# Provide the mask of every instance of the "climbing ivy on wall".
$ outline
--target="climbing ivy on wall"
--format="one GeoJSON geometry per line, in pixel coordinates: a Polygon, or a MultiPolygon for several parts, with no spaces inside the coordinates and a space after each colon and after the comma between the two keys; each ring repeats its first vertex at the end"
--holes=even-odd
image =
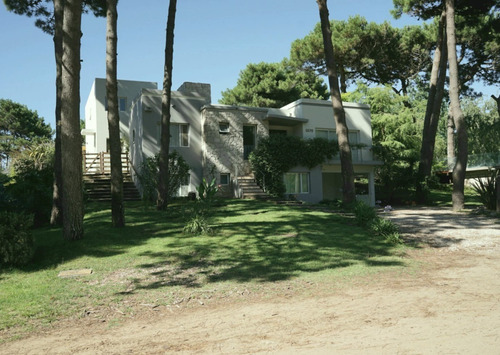
{"type": "Polygon", "coordinates": [[[266,190],[273,196],[282,196],[285,192],[285,186],[283,180],[283,174],[296,166],[304,166],[310,169],[332,158],[338,153],[338,143],[323,138],[303,139],[296,136],[273,135],[259,141],[259,145],[251,154],[249,158],[257,181],[260,186],[265,186],[266,190]]]}

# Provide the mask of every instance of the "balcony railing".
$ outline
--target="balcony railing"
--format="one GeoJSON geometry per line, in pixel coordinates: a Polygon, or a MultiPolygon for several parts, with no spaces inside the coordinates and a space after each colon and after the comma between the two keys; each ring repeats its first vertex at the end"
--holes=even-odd
{"type": "MultiPolygon", "coordinates": [[[[93,174],[111,174],[111,163],[110,154],[106,152],[99,153],[84,153],[84,164],[83,168],[84,174],[88,175],[93,174]]],[[[128,157],[126,153],[121,153],[122,171],[124,173],[129,173],[129,162],[128,157]]]]}

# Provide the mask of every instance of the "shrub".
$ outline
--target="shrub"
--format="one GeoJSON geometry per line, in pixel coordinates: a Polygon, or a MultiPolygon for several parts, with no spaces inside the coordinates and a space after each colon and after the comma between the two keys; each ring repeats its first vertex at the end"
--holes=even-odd
{"type": "Polygon", "coordinates": [[[362,202],[355,202],[352,208],[354,213],[357,224],[363,227],[367,227],[371,224],[373,220],[377,218],[377,214],[374,208],[373,208],[362,202]]]}
{"type": "Polygon", "coordinates": [[[196,235],[205,234],[212,234],[212,229],[209,225],[209,221],[206,215],[200,214],[194,214],[188,221],[183,228],[183,232],[186,234],[196,235]]]}
{"type": "Polygon", "coordinates": [[[397,235],[399,241],[399,230],[398,226],[391,221],[383,218],[377,217],[370,223],[369,228],[375,235],[380,236],[388,238],[386,237],[397,235]]]}
{"type": "Polygon", "coordinates": [[[31,231],[32,222],[32,218],[22,213],[8,212],[0,212],[0,264],[11,265],[22,265],[28,263],[31,259],[34,253],[34,248],[33,239],[31,231]]]}
{"type": "Polygon", "coordinates": [[[399,233],[393,233],[388,235],[387,235],[384,237],[386,242],[392,244],[398,244],[402,243],[402,241],[399,233]]]}
{"type": "MultiPolygon", "coordinates": [[[[159,154],[157,154],[152,157],[146,158],[142,163],[140,167],[138,176],[142,189],[142,197],[144,201],[155,202],[158,195],[157,189],[159,180],[159,154]]],[[[182,183],[187,178],[190,168],[184,158],[175,150],[169,154],[169,178],[168,187],[169,199],[175,195],[182,183]]]]}
{"type": "Polygon", "coordinates": [[[397,244],[401,242],[398,226],[391,221],[377,216],[376,210],[362,202],[356,202],[352,208],[358,225],[369,228],[372,233],[376,236],[383,237],[386,242],[393,244],[397,244]]]}
{"type": "Polygon", "coordinates": [[[472,183],[472,187],[479,195],[480,200],[487,209],[492,210],[496,210],[496,179],[500,174],[500,170],[490,170],[490,175],[486,178],[478,178],[472,183]]]}
{"type": "Polygon", "coordinates": [[[329,141],[323,138],[315,138],[306,140],[296,136],[273,135],[259,141],[259,145],[250,155],[249,159],[257,181],[259,185],[266,188],[267,192],[273,196],[281,197],[285,192],[285,187],[283,179],[283,174],[296,166],[304,166],[312,168],[333,157],[338,151],[338,143],[335,141],[329,141]]]}
{"type": "Polygon", "coordinates": [[[33,214],[35,226],[40,226],[49,222],[52,203],[53,174],[54,170],[53,166],[54,162],[54,146],[52,142],[42,142],[33,145],[22,151],[20,155],[13,161],[13,182],[8,186],[7,191],[11,198],[11,208],[29,214],[33,214]]]}

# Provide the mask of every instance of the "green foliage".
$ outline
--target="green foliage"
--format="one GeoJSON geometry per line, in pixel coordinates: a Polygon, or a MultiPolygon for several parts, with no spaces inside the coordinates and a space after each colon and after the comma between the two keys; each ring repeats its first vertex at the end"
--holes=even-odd
{"type": "Polygon", "coordinates": [[[6,188],[10,200],[7,205],[10,209],[34,215],[34,226],[40,226],[49,222],[52,203],[52,195],[54,167],[54,146],[52,142],[46,142],[30,146],[18,154],[12,165],[13,167],[12,180],[6,188]]]}
{"type": "Polygon", "coordinates": [[[500,118],[497,111],[496,104],[492,99],[485,100],[469,98],[461,99],[461,106],[464,112],[466,119],[468,131],[468,151],[469,155],[500,152],[500,118]]]}
{"type": "Polygon", "coordinates": [[[266,188],[272,196],[281,196],[285,193],[285,188],[283,180],[283,174],[296,166],[304,166],[308,168],[312,168],[332,158],[338,151],[338,145],[336,141],[331,141],[321,138],[317,138],[306,140],[296,136],[272,135],[259,141],[259,145],[250,155],[249,159],[258,183],[266,188]]]}
{"type": "Polygon", "coordinates": [[[257,64],[250,64],[241,72],[235,87],[222,92],[221,104],[236,105],[243,105],[255,107],[274,107],[278,108],[301,98],[323,99],[327,99],[329,95],[327,87],[321,78],[311,71],[301,71],[294,69],[285,62],[279,63],[266,63],[262,62],[257,64]]]}
{"type": "Polygon", "coordinates": [[[369,226],[370,229],[375,235],[385,237],[392,236],[399,233],[399,229],[398,226],[391,221],[387,219],[377,217],[372,220],[372,221],[369,226]]]}
{"type": "MultiPolygon", "coordinates": [[[[53,6],[50,5],[53,1],[34,0],[4,0],[4,3],[7,8],[7,10],[19,15],[24,15],[36,18],[35,22],[35,26],[39,28],[44,32],[54,36],[54,21],[53,6]]],[[[97,17],[106,17],[106,0],[83,0],[82,5],[84,6],[83,10],[85,13],[90,11],[97,17]]]]}
{"type": "Polygon", "coordinates": [[[496,195],[496,184],[497,178],[500,174],[500,169],[492,169],[488,177],[486,178],[478,178],[472,183],[472,187],[476,193],[478,193],[480,200],[487,209],[495,211],[496,209],[497,196],[496,195]]]}
{"type": "MultiPolygon", "coordinates": [[[[406,93],[410,80],[414,79],[430,62],[429,52],[432,44],[430,34],[419,26],[406,26],[402,28],[394,28],[387,22],[380,24],[369,22],[361,16],[354,16],[345,21],[332,20],[331,25],[336,64],[341,81],[341,86],[345,86],[348,81],[362,80],[367,82],[385,85],[392,85],[399,84],[402,92],[406,93]]],[[[291,63],[299,68],[316,71],[322,75],[326,75],[326,68],[321,29],[319,22],[307,36],[292,43],[290,58],[291,63]]]]}
{"type": "Polygon", "coordinates": [[[219,188],[221,187],[216,184],[216,180],[214,177],[209,184],[205,178],[203,178],[201,183],[200,184],[197,189],[198,195],[198,199],[204,203],[208,205],[212,205],[215,199],[217,192],[221,189],[219,188]]]}
{"type": "Polygon", "coordinates": [[[32,221],[31,217],[22,213],[10,212],[0,212],[0,265],[11,265],[15,266],[27,264],[33,256],[34,251],[33,237],[31,231],[32,221]]]}
{"type": "MultiPolygon", "coordinates": [[[[500,25],[499,0],[484,0],[480,1],[470,0],[464,0],[455,2],[455,17],[457,46],[461,48],[460,54],[461,56],[459,72],[461,77],[460,82],[462,91],[467,90],[467,85],[479,79],[490,85],[497,85],[500,75],[500,31],[497,31],[500,25]]],[[[395,8],[392,12],[397,19],[404,13],[426,20],[439,18],[444,7],[444,1],[428,0],[393,0],[395,8]]]]}
{"type": "Polygon", "coordinates": [[[376,210],[362,202],[356,202],[352,208],[357,224],[362,227],[367,228],[376,236],[384,239],[387,243],[394,244],[401,243],[398,226],[391,221],[378,216],[376,210]]]}
{"type": "MultiPolygon", "coordinates": [[[[383,161],[383,165],[376,168],[376,176],[377,182],[383,189],[382,193],[389,201],[401,190],[407,190],[414,186],[416,174],[420,157],[421,135],[426,101],[421,98],[419,92],[410,92],[411,96],[405,97],[398,95],[389,87],[374,87],[370,88],[358,82],[358,88],[354,91],[343,95],[343,99],[360,103],[369,104],[371,108],[373,141],[373,151],[377,159],[383,161]]],[[[441,134],[436,137],[436,143],[435,156],[442,156],[446,150],[445,135],[441,134]]]]}
{"type": "Polygon", "coordinates": [[[183,233],[191,235],[209,235],[213,234],[213,230],[210,226],[208,217],[202,214],[195,214],[188,220],[183,228],[183,233]]]}
{"type": "MultiPolygon", "coordinates": [[[[157,190],[159,179],[159,153],[151,157],[146,158],[142,163],[140,167],[138,176],[142,189],[142,197],[144,201],[155,202],[158,195],[158,190],[157,190]]],[[[183,181],[187,178],[190,168],[186,161],[178,152],[174,150],[169,155],[169,176],[168,187],[169,199],[176,194],[183,181]]]]}
{"type": "Polygon", "coordinates": [[[0,169],[5,169],[10,163],[13,158],[29,146],[40,141],[51,139],[53,132],[49,125],[44,122],[44,119],[39,116],[37,112],[29,109],[24,105],[5,99],[0,99],[0,169]]]}
{"type": "Polygon", "coordinates": [[[354,213],[357,224],[363,227],[368,227],[376,218],[377,220],[377,213],[375,209],[362,202],[358,201],[354,205],[352,209],[354,213]]]}
{"type": "Polygon", "coordinates": [[[216,200],[216,195],[220,188],[216,183],[216,179],[214,177],[209,184],[204,177],[197,189],[198,195],[198,199],[194,204],[189,219],[183,229],[184,234],[198,235],[202,234],[207,235],[212,233],[213,231],[210,225],[211,219],[215,211],[214,208],[214,204],[216,200]]]}

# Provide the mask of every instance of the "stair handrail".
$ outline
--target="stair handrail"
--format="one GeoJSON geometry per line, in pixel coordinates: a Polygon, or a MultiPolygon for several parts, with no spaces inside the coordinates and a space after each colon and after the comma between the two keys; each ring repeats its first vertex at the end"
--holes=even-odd
{"type": "Polygon", "coordinates": [[[99,157],[100,157],[99,153],[85,153],[85,173],[87,173],[94,164],[99,157]],[[94,154],[96,155],[93,161],[88,165],[87,165],[86,161],[86,157],[89,156],[93,155],[94,154]]]}

